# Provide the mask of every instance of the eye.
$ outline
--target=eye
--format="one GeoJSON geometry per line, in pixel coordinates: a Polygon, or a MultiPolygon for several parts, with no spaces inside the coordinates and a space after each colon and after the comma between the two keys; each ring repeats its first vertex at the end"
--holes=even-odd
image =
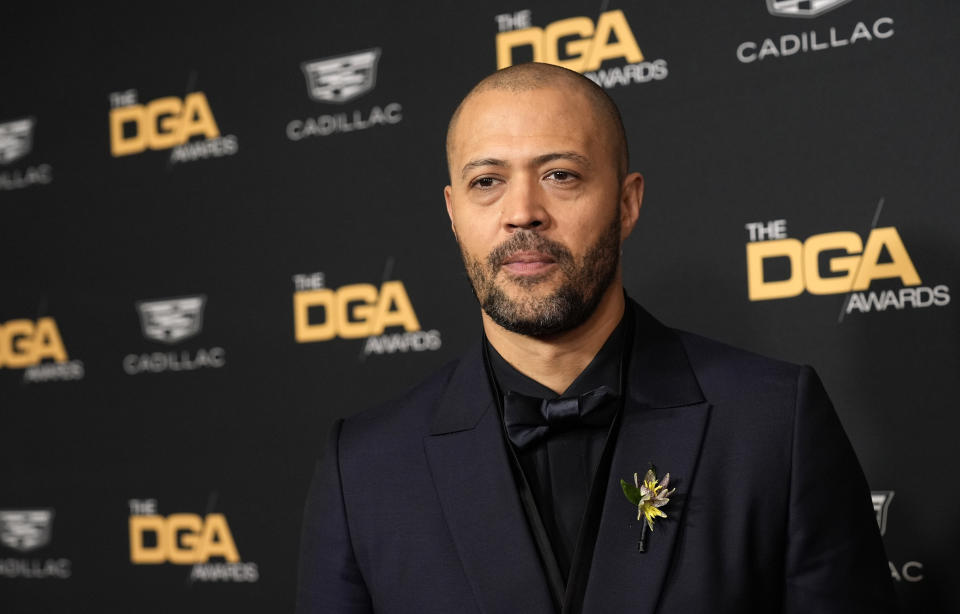
{"type": "Polygon", "coordinates": [[[578,178],[577,175],[570,171],[558,169],[557,170],[553,170],[547,173],[546,177],[547,179],[557,183],[569,183],[578,178]]]}
{"type": "Polygon", "coordinates": [[[487,176],[483,176],[475,179],[470,182],[469,186],[472,188],[488,189],[493,187],[496,182],[496,178],[487,176]]]}

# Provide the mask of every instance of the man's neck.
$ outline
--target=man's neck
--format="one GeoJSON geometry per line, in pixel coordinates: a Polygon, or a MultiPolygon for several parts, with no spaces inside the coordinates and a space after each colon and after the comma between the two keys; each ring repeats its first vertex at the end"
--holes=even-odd
{"type": "Polygon", "coordinates": [[[610,285],[593,314],[581,325],[573,329],[553,336],[541,338],[527,336],[511,332],[496,324],[486,313],[482,313],[484,330],[488,340],[498,353],[517,370],[561,395],[588,365],[620,322],[625,310],[625,302],[621,284],[617,280],[610,285]]]}

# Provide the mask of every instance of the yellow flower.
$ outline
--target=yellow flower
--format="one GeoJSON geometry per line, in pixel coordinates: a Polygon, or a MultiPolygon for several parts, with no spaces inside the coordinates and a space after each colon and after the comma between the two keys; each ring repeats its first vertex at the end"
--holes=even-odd
{"type": "Polygon", "coordinates": [[[647,525],[652,532],[653,528],[653,520],[658,517],[666,518],[667,514],[660,509],[669,502],[669,497],[676,489],[667,489],[670,479],[670,473],[665,474],[662,482],[658,482],[655,472],[651,469],[646,473],[641,485],[638,473],[634,473],[634,483],[641,496],[638,502],[638,520],[645,519],[647,525]]]}

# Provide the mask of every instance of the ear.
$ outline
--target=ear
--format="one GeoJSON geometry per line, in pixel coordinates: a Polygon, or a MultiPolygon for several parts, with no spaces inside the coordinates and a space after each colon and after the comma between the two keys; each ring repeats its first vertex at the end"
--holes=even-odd
{"type": "Polygon", "coordinates": [[[643,176],[639,173],[635,172],[627,175],[624,179],[621,188],[620,208],[621,224],[621,241],[625,240],[632,232],[637,221],[644,193],[644,181],[643,176]]]}
{"type": "Polygon", "coordinates": [[[454,220],[452,197],[452,186],[446,185],[443,191],[446,207],[446,208],[451,225],[451,227],[456,237],[456,232],[454,220]]]}

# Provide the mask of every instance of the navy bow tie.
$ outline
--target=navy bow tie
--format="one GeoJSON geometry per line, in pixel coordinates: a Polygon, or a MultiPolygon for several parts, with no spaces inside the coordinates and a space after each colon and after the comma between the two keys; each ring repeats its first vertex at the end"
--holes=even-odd
{"type": "Polygon", "coordinates": [[[572,429],[582,425],[593,426],[606,426],[610,424],[616,412],[617,404],[609,402],[619,396],[605,385],[576,397],[561,397],[553,399],[544,399],[528,396],[511,391],[506,394],[504,400],[504,421],[509,438],[519,450],[538,442],[549,434],[572,429]]]}

